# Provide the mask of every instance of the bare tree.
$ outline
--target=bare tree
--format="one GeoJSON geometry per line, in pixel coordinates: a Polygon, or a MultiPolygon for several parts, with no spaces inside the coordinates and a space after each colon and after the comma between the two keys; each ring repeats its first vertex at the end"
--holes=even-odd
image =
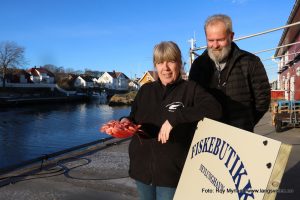
{"type": "Polygon", "coordinates": [[[16,67],[22,65],[26,63],[24,56],[25,48],[17,45],[15,42],[7,41],[8,42],[4,42],[0,43],[0,67],[2,68],[3,78],[3,87],[5,87],[6,73],[7,69],[11,67],[11,68],[16,67]]]}

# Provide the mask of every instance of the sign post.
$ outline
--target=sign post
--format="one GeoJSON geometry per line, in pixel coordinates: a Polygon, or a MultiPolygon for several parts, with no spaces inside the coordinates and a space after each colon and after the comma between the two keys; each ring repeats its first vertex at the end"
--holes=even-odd
{"type": "Polygon", "coordinates": [[[192,199],[203,200],[211,199],[232,200],[271,200],[275,199],[286,164],[291,150],[291,146],[269,138],[262,136],[240,129],[212,120],[206,118],[199,122],[185,164],[175,195],[174,200],[192,199]]]}

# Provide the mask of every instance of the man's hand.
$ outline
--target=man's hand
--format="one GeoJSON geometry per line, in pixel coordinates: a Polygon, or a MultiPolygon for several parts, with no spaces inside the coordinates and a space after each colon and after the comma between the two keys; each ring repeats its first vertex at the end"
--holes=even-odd
{"type": "Polygon", "coordinates": [[[173,127],[171,125],[167,119],[162,126],[159,132],[158,137],[158,141],[162,143],[162,144],[166,143],[169,138],[170,133],[173,127]]]}

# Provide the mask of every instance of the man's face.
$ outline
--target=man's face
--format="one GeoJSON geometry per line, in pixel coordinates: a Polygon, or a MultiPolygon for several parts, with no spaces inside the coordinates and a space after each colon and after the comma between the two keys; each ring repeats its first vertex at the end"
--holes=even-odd
{"type": "Polygon", "coordinates": [[[225,60],[229,54],[231,49],[231,44],[233,37],[233,33],[227,33],[226,30],[225,24],[222,22],[216,22],[212,24],[209,24],[206,28],[206,35],[207,43],[208,53],[211,59],[219,63],[225,60]]]}

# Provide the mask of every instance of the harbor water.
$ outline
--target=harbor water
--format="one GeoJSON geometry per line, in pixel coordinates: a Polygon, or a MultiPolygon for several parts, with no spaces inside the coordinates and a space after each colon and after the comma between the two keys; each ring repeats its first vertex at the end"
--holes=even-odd
{"type": "Polygon", "coordinates": [[[111,107],[94,102],[88,103],[73,103],[69,104],[65,103],[34,105],[20,107],[0,108],[0,171],[11,166],[16,165],[29,160],[76,146],[102,139],[109,137],[108,135],[99,132],[99,129],[103,123],[113,119],[118,119],[123,116],[127,116],[130,111],[130,107],[111,107]]]}

